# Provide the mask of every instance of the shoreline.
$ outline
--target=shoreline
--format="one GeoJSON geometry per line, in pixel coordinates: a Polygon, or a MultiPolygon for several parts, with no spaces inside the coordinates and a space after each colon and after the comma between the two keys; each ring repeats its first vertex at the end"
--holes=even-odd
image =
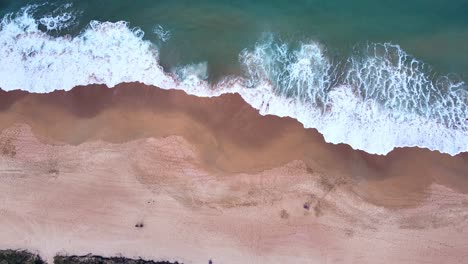
{"type": "MultiPolygon", "coordinates": [[[[101,97],[111,97],[116,96],[110,94],[123,90],[128,95],[132,92],[141,93],[141,91],[135,90],[135,87],[140,90],[143,86],[146,89],[156,89],[155,94],[164,93],[170,97],[179,95],[198,98],[201,100],[207,99],[229,97],[234,97],[234,100],[239,100],[239,103],[245,104],[263,117],[272,117],[289,122],[299,123],[304,130],[310,130],[319,135],[323,140],[323,135],[315,128],[305,128],[303,124],[293,117],[287,116],[278,116],[271,114],[267,114],[263,115],[259,113],[259,110],[248,104],[238,92],[234,91],[206,97],[187,93],[186,91],[179,89],[164,89],[151,85],[144,84],[139,82],[124,82],[108,88],[105,84],[98,84],[82,85],[76,86],[69,90],[56,90],[45,92],[31,92],[26,90],[18,89],[6,91],[0,88],[0,111],[6,110],[16,101],[28,96],[37,97],[52,97],[56,98],[64,95],[74,101],[73,97],[79,101],[78,104],[86,104],[81,100],[89,99],[93,95],[97,95],[101,97]],[[79,89],[93,89],[101,90],[92,92],[86,91],[80,92],[79,89]],[[127,89],[134,89],[131,92],[127,89]],[[103,89],[109,90],[107,93],[103,89]],[[78,98],[82,96],[86,98],[78,98]]],[[[324,141],[327,144],[338,146],[345,146],[353,151],[365,153],[370,156],[376,156],[385,157],[393,155],[394,152],[408,151],[416,149],[423,151],[433,152],[442,155],[446,155],[454,157],[465,156],[468,158],[468,152],[463,152],[453,155],[435,150],[430,149],[426,147],[414,146],[397,147],[385,154],[380,154],[370,153],[360,149],[354,149],[351,145],[344,143],[336,143],[324,141]]],[[[85,112],[77,115],[81,117],[89,117],[103,109],[93,109],[88,112],[84,111],[85,112]]],[[[97,104],[104,103],[100,106],[104,108],[108,102],[90,102],[94,107],[98,108],[97,104]]],[[[154,102],[161,103],[161,100],[155,100],[154,102]]],[[[82,109],[77,112],[83,112],[82,109]]],[[[48,100],[53,100],[49,98],[48,100]]]]}
{"type": "MultiPolygon", "coordinates": [[[[101,85],[78,86],[69,91],[60,90],[45,94],[20,91],[5,92],[1,90],[0,129],[4,130],[15,123],[25,123],[32,127],[33,133],[44,143],[69,144],[76,146],[85,142],[96,140],[112,143],[123,143],[138,139],[152,137],[156,138],[178,135],[195,145],[205,161],[205,169],[226,173],[258,172],[285,164],[294,160],[303,160],[307,164],[327,170],[339,168],[338,173],[347,175],[355,162],[363,163],[361,167],[367,168],[364,174],[372,179],[372,174],[378,174],[391,169],[388,164],[396,163],[406,158],[401,167],[410,167],[419,160],[426,160],[462,171],[468,168],[461,163],[468,162],[468,151],[454,156],[425,148],[415,147],[396,148],[386,155],[370,154],[343,143],[337,144],[326,142],[321,134],[314,128],[304,128],[302,124],[293,118],[259,114],[257,110],[245,102],[239,94],[225,94],[213,97],[200,97],[188,94],[181,90],[167,90],[138,83],[124,83],[112,88],[101,85]],[[333,164],[325,161],[317,165],[316,159],[335,160],[333,164]],[[251,153],[257,154],[255,160],[244,158],[251,153]],[[281,152],[281,155],[271,155],[271,152],[281,152]],[[215,160],[214,155],[221,156],[215,160]],[[319,149],[312,152],[312,148],[319,149]]],[[[468,184],[462,186],[462,192],[468,192],[468,184]]]]}
{"type": "Polygon", "coordinates": [[[92,252],[98,255],[111,256],[120,253],[127,257],[160,258],[188,263],[220,262],[239,263],[304,263],[330,261],[347,263],[360,260],[374,263],[449,262],[464,259],[468,227],[468,152],[454,156],[417,148],[397,149],[385,156],[371,155],[343,144],[337,145],[327,143],[315,129],[305,129],[295,119],[261,115],[238,95],[228,94],[210,98],[195,97],[179,90],[165,90],[140,84],[130,83],[111,88],[95,85],[47,94],[32,94],[25,92],[0,92],[0,216],[0,232],[5,238],[0,244],[2,248],[24,248],[38,252],[48,261],[59,252],[82,255],[92,252]]]}

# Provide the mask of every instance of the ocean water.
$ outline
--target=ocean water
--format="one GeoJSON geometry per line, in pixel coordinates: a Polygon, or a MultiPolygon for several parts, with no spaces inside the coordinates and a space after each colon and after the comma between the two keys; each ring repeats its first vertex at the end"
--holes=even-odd
{"type": "Polygon", "coordinates": [[[199,96],[214,96],[224,93],[236,92],[261,113],[294,117],[306,127],[317,128],[329,143],[347,143],[354,148],[377,154],[386,154],[395,147],[418,146],[454,155],[468,150],[468,1],[464,0],[443,1],[439,0],[385,1],[381,0],[333,1],[318,0],[286,1],[226,1],[145,0],[137,1],[3,1],[0,6],[0,87],[5,90],[21,89],[33,92],[48,92],[58,89],[68,90],[77,85],[101,83],[112,87],[119,83],[137,81],[167,89],[180,89],[199,96]]]}

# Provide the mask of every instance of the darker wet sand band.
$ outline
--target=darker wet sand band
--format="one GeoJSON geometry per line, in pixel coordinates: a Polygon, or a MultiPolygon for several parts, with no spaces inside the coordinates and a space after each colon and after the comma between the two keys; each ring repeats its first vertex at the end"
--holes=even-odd
{"type": "Polygon", "coordinates": [[[100,140],[116,143],[121,143],[140,138],[153,137],[157,138],[178,135],[182,136],[194,145],[202,158],[205,168],[223,175],[242,172],[258,172],[285,164],[294,160],[303,160],[310,170],[332,177],[347,177],[354,182],[355,190],[361,197],[380,205],[401,207],[418,204],[426,196],[424,191],[433,181],[464,193],[468,192],[468,154],[464,153],[454,156],[418,148],[399,148],[385,156],[373,155],[353,149],[343,144],[336,145],[326,143],[321,134],[314,129],[304,129],[300,123],[293,119],[274,116],[262,116],[237,94],[227,94],[211,98],[204,98],[188,95],[182,91],[161,89],[136,83],[129,83],[110,88],[100,85],[93,85],[75,88],[70,91],[57,91],[46,94],[34,94],[22,91],[0,92],[0,130],[10,127],[17,123],[27,123],[42,141],[57,144],[65,143],[76,145],[87,141],[100,140]]]}

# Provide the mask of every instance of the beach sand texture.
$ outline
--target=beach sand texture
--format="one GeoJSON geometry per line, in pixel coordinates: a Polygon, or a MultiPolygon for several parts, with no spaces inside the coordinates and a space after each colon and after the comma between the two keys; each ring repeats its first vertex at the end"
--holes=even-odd
{"type": "Polygon", "coordinates": [[[57,253],[82,255],[90,253],[105,256],[143,257],[148,259],[177,261],[187,263],[256,263],[466,263],[468,256],[468,154],[453,156],[418,148],[399,148],[385,156],[371,155],[342,144],[327,144],[315,129],[305,129],[295,119],[261,115],[234,93],[211,98],[195,97],[176,90],[165,90],[136,83],[130,83],[111,88],[95,85],[44,94],[34,94],[18,91],[0,92],[0,248],[23,248],[37,252],[50,262],[57,253]]]}

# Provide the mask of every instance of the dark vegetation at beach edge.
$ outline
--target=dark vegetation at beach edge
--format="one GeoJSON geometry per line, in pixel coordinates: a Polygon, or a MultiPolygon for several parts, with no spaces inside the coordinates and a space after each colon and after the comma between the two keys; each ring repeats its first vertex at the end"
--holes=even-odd
{"type": "MultiPolygon", "coordinates": [[[[183,264],[178,262],[160,261],[156,261],[140,259],[134,259],[122,257],[102,257],[89,254],[82,256],[68,256],[58,255],[54,257],[54,264],[183,264]]],[[[23,250],[0,250],[0,264],[47,264],[39,255],[23,250]]]]}
{"type": "Polygon", "coordinates": [[[41,259],[39,255],[35,254],[22,250],[0,250],[0,264],[33,264],[43,264],[47,263],[45,262],[41,259]]]}

